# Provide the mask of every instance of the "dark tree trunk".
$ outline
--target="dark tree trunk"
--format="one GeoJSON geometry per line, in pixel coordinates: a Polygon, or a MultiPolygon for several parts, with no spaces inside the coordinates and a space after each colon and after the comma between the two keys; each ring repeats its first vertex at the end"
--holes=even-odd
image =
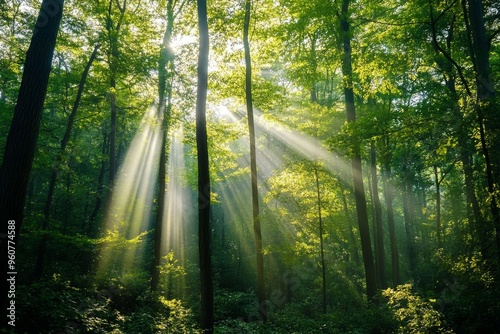
{"type": "Polygon", "coordinates": [[[109,149],[109,180],[108,198],[112,198],[109,195],[111,193],[116,175],[117,167],[116,141],[117,127],[117,118],[118,108],[116,100],[116,92],[117,88],[116,83],[118,68],[119,49],[118,48],[118,37],[120,33],[126,9],[127,9],[127,0],[123,0],[122,6],[117,0],[116,3],[120,12],[120,15],[116,25],[113,24],[112,17],[113,0],[110,0],[107,15],[107,27],[109,44],[108,61],[110,76],[109,80],[110,86],[110,91],[108,96],[111,112],[110,118],[109,149]]]}
{"type": "Polygon", "coordinates": [[[211,246],[210,207],[210,186],[209,163],[206,121],[206,102],[208,83],[208,70],[209,38],[207,16],[207,5],[206,0],[197,0],[197,4],[200,42],[199,48],[198,71],[198,87],[196,105],[196,134],[197,150],[198,172],[198,202],[199,236],[199,259],[201,286],[200,292],[201,304],[201,314],[200,321],[201,329],[206,333],[213,333],[214,324],[213,311],[213,286],[212,279],[211,246]]]}
{"type": "MultiPolygon", "coordinates": [[[[0,170],[0,223],[3,227],[1,235],[1,259],[7,259],[8,242],[11,247],[17,240],[22,223],[24,205],[39,129],[55,45],[63,10],[64,0],[53,1],[43,0],[26,58],[22,80],[14,113],[5,148],[2,166],[0,170]],[[10,234],[14,240],[7,239],[7,230],[15,232],[10,234]],[[14,229],[8,229],[12,225],[14,229]]],[[[2,293],[1,301],[2,313],[2,325],[7,321],[6,312],[7,293],[2,293]]],[[[6,281],[7,272],[15,272],[17,268],[7,268],[7,261],[3,261],[2,282],[6,281]]]]}
{"type": "Polygon", "coordinates": [[[439,173],[438,168],[437,166],[433,166],[435,179],[436,197],[436,228],[437,242],[438,248],[442,248],[442,238],[441,217],[441,194],[440,185],[441,181],[439,178],[439,173]]]}
{"type": "MultiPolygon", "coordinates": [[[[376,295],[376,280],[374,262],[371,244],[365,193],[363,182],[361,161],[360,146],[359,140],[356,139],[353,147],[354,155],[351,162],[358,223],[360,235],[367,289],[367,296],[370,301],[376,295]]],[[[344,80],[344,90],[347,118],[347,122],[352,123],[356,121],[356,115],[354,101],[354,96],[352,78],[353,73],[351,55],[351,32],[349,24],[349,0],[343,0],[342,5],[341,18],[341,27],[343,47],[343,60],[342,69],[344,80]]]]}
{"type": "Polygon", "coordinates": [[[50,222],[51,207],[53,202],[54,192],[58,173],[64,158],[66,151],[66,147],[69,141],[81,99],[89,71],[97,55],[99,45],[96,45],[82,74],[79,85],[75,101],[71,112],[69,116],[65,133],[63,138],[61,141],[61,146],[55,163],[52,169],[51,175],[49,183],[49,188],[46,201],[44,208],[44,217],[42,225],[42,238],[39,244],[34,274],[34,278],[39,279],[42,277],[43,273],[44,261],[48,239],[48,229],[50,222]]]}
{"type": "Polygon", "coordinates": [[[375,266],[377,274],[377,279],[380,288],[384,289],[387,288],[387,280],[385,270],[385,261],[384,238],[382,218],[382,211],[378,189],[378,181],[376,159],[376,150],[374,141],[372,139],[371,146],[371,174],[373,201],[375,215],[374,216],[375,252],[375,266]]]}
{"type": "Polygon", "coordinates": [[[158,69],[159,73],[158,94],[159,98],[158,111],[157,110],[158,118],[162,120],[161,134],[162,136],[160,150],[160,157],[158,175],[158,189],[157,202],[158,204],[155,222],[152,270],[151,277],[151,291],[157,291],[160,279],[161,251],[161,242],[163,227],[163,223],[165,208],[166,178],[167,150],[168,135],[170,122],[171,112],[172,83],[173,75],[173,55],[170,47],[173,30],[173,22],[174,18],[173,9],[173,0],[168,0],[167,5],[167,24],[160,52],[158,69]]]}
{"type": "Polygon", "coordinates": [[[320,188],[318,170],[316,166],[314,170],[315,174],[315,179],[317,198],[317,202],[318,218],[319,226],[320,248],[320,257],[322,273],[322,299],[323,313],[326,314],[327,308],[326,280],[326,268],[324,252],[323,237],[323,231],[322,208],[320,188]]]}
{"type": "Polygon", "coordinates": [[[255,130],[253,110],[252,85],[252,73],[251,58],[249,40],[249,30],[251,10],[251,0],[246,0],[245,7],[245,15],[243,39],[245,53],[246,75],[245,85],[247,113],[248,117],[249,138],[250,144],[250,156],[252,200],[253,226],[256,249],[257,275],[257,287],[259,306],[259,319],[264,322],[267,320],[264,273],[263,249],[259,205],[258,182],[256,155],[256,149],[255,130]]]}

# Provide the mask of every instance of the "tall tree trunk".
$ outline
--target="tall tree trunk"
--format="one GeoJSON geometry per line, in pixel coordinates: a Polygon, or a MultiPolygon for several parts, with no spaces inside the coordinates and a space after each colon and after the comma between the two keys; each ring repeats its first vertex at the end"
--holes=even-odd
{"type": "Polygon", "coordinates": [[[127,8],[127,0],[123,0],[123,4],[121,6],[118,0],[116,1],[120,14],[119,18],[115,26],[113,23],[112,18],[112,10],[114,1],[110,0],[107,15],[107,26],[109,46],[108,58],[108,62],[110,74],[110,90],[108,96],[111,112],[110,118],[109,151],[109,184],[108,197],[110,200],[110,196],[113,187],[117,169],[116,139],[117,129],[117,118],[118,108],[116,100],[116,92],[117,88],[116,83],[118,67],[119,50],[118,49],[118,39],[126,10],[127,8]]]}
{"type": "Polygon", "coordinates": [[[256,149],[255,130],[253,109],[252,86],[252,73],[251,58],[249,40],[249,30],[251,10],[251,0],[246,0],[245,7],[245,15],[243,36],[243,40],[245,53],[246,75],[245,86],[249,133],[250,149],[251,184],[252,194],[252,207],[254,235],[256,248],[257,274],[257,287],[259,306],[259,317],[261,321],[265,322],[267,318],[265,290],[263,251],[259,205],[258,182],[256,155],[256,149]]]}
{"type": "MultiPolygon", "coordinates": [[[[5,148],[2,166],[0,170],[0,221],[2,228],[0,247],[1,259],[7,259],[8,244],[14,246],[22,224],[24,204],[38,136],[41,117],[50,74],[53,55],[63,10],[64,0],[53,1],[49,0],[43,0],[26,58],[23,75],[16,105],[5,148]],[[14,227],[14,240],[7,239],[7,232],[10,226],[14,227]]],[[[7,320],[6,313],[7,293],[2,293],[0,305],[2,309],[2,326],[7,320]]],[[[7,272],[15,272],[17,268],[9,268],[4,260],[1,278],[4,283],[7,277],[7,272]]]]}
{"type": "Polygon", "coordinates": [[[322,299],[323,313],[326,314],[327,308],[326,282],[326,268],[324,252],[323,235],[322,207],[321,198],[319,178],[318,171],[317,167],[314,168],[317,198],[317,202],[318,218],[319,225],[320,247],[320,254],[322,274],[322,299]]]}
{"type": "Polygon", "coordinates": [[[157,210],[155,222],[154,238],[153,257],[151,279],[151,291],[157,291],[160,279],[161,251],[161,242],[163,227],[163,221],[165,209],[166,175],[167,153],[167,143],[171,114],[172,81],[173,79],[173,60],[174,56],[171,49],[171,42],[173,30],[174,13],[173,12],[173,0],[168,0],[167,5],[167,24],[159,56],[159,63],[158,67],[159,75],[158,91],[159,101],[157,113],[158,119],[162,120],[161,134],[162,136],[160,150],[160,157],[158,175],[158,181],[157,210]]]}
{"type": "Polygon", "coordinates": [[[38,279],[42,277],[43,271],[44,261],[48,239],[48,229],[50,222],[51,207],[52,205],[57,176],[66,152],[66,147],[69,141],[74,123],[75,118],[77,113],[89,71],[97,55],[99,45],[96,45],[90,57],[82,74],[79,85],[78,90],[72,110],[69,116],[65,133],[61,143],[60,149],[54,165],[52,169],[47,197],[44,208],[44,217],[42,225],[42,229],[43,233],[42,238],[39,244],[34,274],[34,278],[38,279]]]}
{"type": "Polygon", "coordinates": [[[372,139],[371,144],[371,174],[373,201],[375,215],[374,216],[375,245],[375,265],[379,287],[383,289],[387,288],[387,280],[385,270],[385,261],[384,236],[382,218],[382,211],[378,189],[378,182],[376,158],[376,150],[374,141],[372,139]]]}
{"type": "Polygon", "coordinates": [[[441,181],[439,178],[439,173],[438,168],[437,166],[433,166],[435,179],[436,197],[436,228],[437,242],[438,248],[442,248],[442,240],[441,219],[441,194],[440,185],[441,181]]]}
{"type": "Polygon", "coordinates": [[[196,105],[196,134],[197,150],[198,172],[198,201],[199,235],[199,258],[201,287],[200,291],[201,303],[201,314],[200,321],[201,329],[206,333],[213,333],[214,324],[213,313],[213,289],[211,255],[211,238],[210,215],[210,186],[209,163],[206,120],[206,102],[208,83],[208,70],[209,38],[207,16],[207,5],[206,0],[197,0],[197,5],[199,29],[199,41],[198,78],[198,87],[196,105]]]}
{"type": "MultiPolygon", "coordinates": [[[[362,173],[360,146],[359,139],[355,138],[354,148],[353,146],[354,155],[351,162],[358,223],[360,235],[367,289],[367,296],[370,301],[376,295],[376,285],[375,270],[369,230],[368,218],[362,173]]],[[[349,0],[343,0],[342,4],[340,29],[342,33],[343,51],[343,62],[342,67],[347,120],[350,124],[356,122],[356,117],[352,79],[353,72],[352,68],[351,51],[351,34],[349,22],[349,0]]]]}

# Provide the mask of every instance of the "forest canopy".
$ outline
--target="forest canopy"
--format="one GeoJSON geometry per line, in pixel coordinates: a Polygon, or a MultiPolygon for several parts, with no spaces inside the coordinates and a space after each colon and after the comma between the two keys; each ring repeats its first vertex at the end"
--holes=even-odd
{"type": "Polygon", "coordinates": [[[404,1],[298,0],[194,0],[0,0],[0,199],[2,278],[9,286],[2,294],[2,333],[497,333],[500,326],[500,105],[498,98],[500,63],[500,3],[487,0],[404,1]]]}

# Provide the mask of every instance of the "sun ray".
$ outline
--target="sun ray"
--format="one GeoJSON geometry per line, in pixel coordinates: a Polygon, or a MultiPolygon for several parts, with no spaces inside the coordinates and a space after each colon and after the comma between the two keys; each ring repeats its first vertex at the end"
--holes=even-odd
{"type": "Polygon", "coordinates": [[[119,276],[125,271],[130,270],[140,258],[138,251],[145,247],[139,247],[141,236],[148,231],[151,214],[156,178],[157,177],[160,136],[161,132],[158,121],[155,116],[155,108],[151,107],[144,115],[136,135],[132,141],[118,174],[116,182],[112,192],[112,197],[106,214],[104,242],[101,251],[101,259],[98,265],[98,275],[105,275],[114,270],[119,276]]]}

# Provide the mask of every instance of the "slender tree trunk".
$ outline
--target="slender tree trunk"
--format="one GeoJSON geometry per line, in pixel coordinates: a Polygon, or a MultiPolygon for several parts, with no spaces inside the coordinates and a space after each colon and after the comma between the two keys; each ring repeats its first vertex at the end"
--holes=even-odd
{"type": "Polygon", "coordinates": [[[374,219],[375,243],[375,266],[379,283],[379,287],[383,289],[387,288],[387,280],[385,270],[385,260],[384,237],[382,218],[382,211],[378,189],[378,183],[376,159],[376,150],[374,141],[372,139],[371,146],[371,166],[373,203],[375,212],[374,219]]]}
{"type": "Polygon", "coordinates": [[[437,166],[433,166],[435,179],[436,197],[436,228],[437,242],[438,248],[442,248],[442,241],[441,220],[441,193],[440,186],[439,171],[437,166]]]}
{"type": "MultiPolygon", "coordinates": [[[[351,162],[357,215],[361,242],[367,289],[367,296],[370,301],[376,295],[376,280],[373,256],[371,245],[365,194],[363,182],[361,160],[359,139],[356,139],[353,149],[354,155],[351,162]]],[[[349,0],[343,0],[342,4],[341,19],[341,28],[343,43],[343,60],[342,69],[344,80],[344,90],[347,118],[348,123],[355,123],[356,117],[352,80],[353,70],[352,72],[351,49],[351,32],[349,24],[349,0]]]]}
{"type": "Polygon", "coordinates": [[[112,191],[116,175],[117,167],[116,141],[117,127],[117,116],[118,110],[116,92],[117,89],[116,82],[118,67],[119,50],[118,47],[118,40],[126,9],[127,9],[127,0],[123,0],[122,6],[118,1],[116,1],[120,14],[118,21],[114,26],[112,19],[112,10],[114,1],[110,0],[107,15],[107,26],[109,45],[108,61],[110,74],[110,90],[108,96],[111,112],[110,116],[109,151],[109,180],[108,199],[111,199],[110,195],[112,191]]]}
{"type": "Polygon", "coordinates": [[[250,156],[252,200],[253,224],[256,249],[257,271],[257,287],[259,306],[259,317],[261,321],[265,322],[267,318],[264,275],[263,247],[262,242],[261,225],[259,207],[258,181],[256,155],[256,149],[255,130],[253,110],[252,85],[252,73],[251,58],[249,40],[249,30],[251,10],[251,0],[246,0],[245,7],[245,15],[243,39],[245,53],[246,75],[245,85],[246,89],[246,103],[248,119],[249,136],[250,144],[250,156]]]}
{"type": "Polygon", "coordinates": [[[48,229],[50,222],[51,207],[53,202],[54,192],[58,173],[64,158],[66,151],[66,147],[69,141],[83,92],[87,77],[93,62],[96,57],[100,45],[96,45],[86,65],[81,77],[77,94],[72,110],[69,116],[65,133],[63,138],[61,141],[61,146],[55,163],[52,169],[47,197],[44,208],[44,217],[42,225],[42,229],[43,233],[42,238],[39,244],[34,274],[34,278],[42,278],[44,262],[48,239],[48,229]]]}
{"type": "Polygon", "coordinates": [[[323,235],[322,207],[321,198],[319,179],[318,170],[316,167],[314,170],[315,174],[315,178],[317,198],[317,202],[318,218],[319,225],[320,247],[320,252],[322,275],[322,299],[323,313],[326,314],[327,308],[326,282],[326,268],[324,252],[323,235]]]}
{"type": "Polygon", "coordinates": [[[198,87],[196,105],[196,134],[197,150],[198,172],[198,198],[199,232],[199,258],[201,285],[200,293],[201,299],[201,317],[200,321],[201,329],[206,333],[213,333],[214,324],[213,313],[213,286],[212,279],[211,246],[210,207],[210,186],[209,163],[206,121],[206,102],[208,83],[208,70],[209,38],[207,16],[207,5],[206,0],[197,0],[197,4],[200,42],[199,49],[198,72],[198,87]]]}
{"type": "MultiPolygon", "coordinates": [[[[38,136],[41,117],[50,74],[53,55],[63,10],[64,0],[53,1],[43,0],[26,58],[22,80],[4,152],[3,162],[0,172],[0,223],[3,227],[0,240],[1,254],[1,259],[7,259],[8,245],[15,246],[22,225],[24,204],[38,136]],[[12,239],[7,239],[8,234],[12,239]]],[[[0,298],[2,310],[2,326],[7,320],[6,313],[7,293],[2,293],[0,298]]],[[[8,268],[7,261],[3,261],[1,278],[5,283],[7,278],[7,272],[15,272],[17,268],[8,268]]]]}
{"type": "Polygon", "coordinates": [[[173,30],[173,22],[174,18],[173,9],[173,0],[168,0],[167,5],[167,25],[160,51],[158,69],[159,73],[158,94],[159,98],[158,111],[157,109],[158,119],[162,119],[161,134],[162,135],[161,142],[158,181],[157,210],[155,224],[152,271],[151,276],[151,291],[157,291],[160,279],[161,251],[161,242],[163,227],[163,223],[165,208],[166,178],[167,150],[168,135],[171,115],[172,80],[173,78],[173,55],[171,49],[171,41],[173,30]]]}

